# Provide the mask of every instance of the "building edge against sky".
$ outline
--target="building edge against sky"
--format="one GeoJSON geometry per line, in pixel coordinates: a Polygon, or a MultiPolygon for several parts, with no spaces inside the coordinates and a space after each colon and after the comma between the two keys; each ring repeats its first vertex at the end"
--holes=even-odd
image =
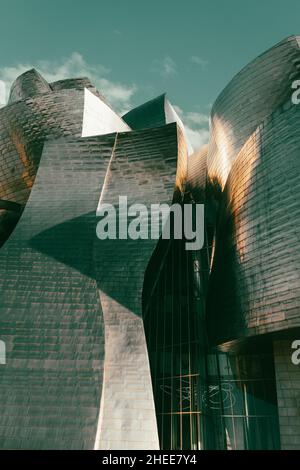
{"type": "Polygon", "coordinates": [[[239,72],[215,101],[212,111],[209,144],[193,154],[182,123],[164,94],[119,117],[87,79],[70,79],[48,84],[34,69],[17,78],[12,87],[8,105],[0,110],[1,187],[0,202],[0,331],[7,350],[6,366],[1,366],[0,448],[18,449],[157,449],[296,449],[300,447],[300,370],[291,360],[291,343],[300,336],[299,275],[299,130],[300,107],[291,103],[292,83],[300,75],[299,37],[289,37],[268,50],[239,72]],[[117,204],[119,195],[127,195],[129,203],[205,203],[205,245],[198,253],[184,250],[185,240],[103,240],[96,239],[96,211],[100,196],[105,203],[117,204]]]}

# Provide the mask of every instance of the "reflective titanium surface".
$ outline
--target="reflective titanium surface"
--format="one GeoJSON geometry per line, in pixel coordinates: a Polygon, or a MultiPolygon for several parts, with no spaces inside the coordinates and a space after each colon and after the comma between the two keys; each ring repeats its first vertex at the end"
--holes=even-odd
{"type": "Polygon", "coordinates": [[[0,110],[0,335],[7,348],[7,363],[1,370],[0,448],[7,449],[174,449],[294,449],[300,447],[299,370],[291,363],[290,343],[300,332],[299,295],[300,291],[299,134],[300,107],[291,103],[291,86],[300,69],[299,37],[289,37],[247,65],[227,86],[212,106],[210,143],[193,154],[184,127],[164,94],[119,117],[86,77],[49,83],[34,69],[17,78],[12,87],[8,105],[0,110]],[[205,204],[205,245],[200,251],[185,252],[185,240],[99,240],[96,236],[98,202],[117,205],[119,195],[127,195],[129,204],[142,203],[148,208],[154,203],[205,204]]]}

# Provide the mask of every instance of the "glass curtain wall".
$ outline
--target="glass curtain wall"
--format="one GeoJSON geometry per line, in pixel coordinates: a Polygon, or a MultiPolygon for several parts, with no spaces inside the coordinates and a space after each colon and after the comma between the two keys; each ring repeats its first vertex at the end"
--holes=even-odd
{"type": "Polygon", "coordinates": [[[242,355],[221,353],[208,347],[205,320],[205,299],[210,266],[212,230],[207,223],[204,248],[198,252],[185,250],[185,240],[160,240],[151,262],[146,272],[143,297],[143,316],[149,356],[161,450],[234,449],[276,449],[280,447],[276,394],[276,388],[272,350],[265,353],[242,355]]]}

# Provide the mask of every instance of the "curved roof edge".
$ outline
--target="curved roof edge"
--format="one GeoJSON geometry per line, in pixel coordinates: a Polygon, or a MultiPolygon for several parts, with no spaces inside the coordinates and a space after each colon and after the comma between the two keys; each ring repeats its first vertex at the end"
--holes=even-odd
{"type": "Polygon", "coordinates": [[[257,56],[249,62],[236,73],[227,84],[221,91],[214,102],[211,111],[211,115],[213,115],[215,111],[215,107],[216,107],[218,103],[227,92],[227,91],[232,85],[235,81],[239,79],[241,75],[248,71],[249,68],[253,68],[254,64],[258,62],[266,55],[277,48],[281,47],[285,44],[290,42],[294,42],[296,47],[300,48],[300,35],[291,35],[280,41],[274,45],[270,47],[257,56]]]}
{"type": "Polygon", "coordinates": [[[37,70],[33,68],[29,70],[18,76],[11,86],[10,95],[9,94],[8,104],[18,101],[26,99],[41,93],[48,93],[52,91],[49,84],[37,70]]]}

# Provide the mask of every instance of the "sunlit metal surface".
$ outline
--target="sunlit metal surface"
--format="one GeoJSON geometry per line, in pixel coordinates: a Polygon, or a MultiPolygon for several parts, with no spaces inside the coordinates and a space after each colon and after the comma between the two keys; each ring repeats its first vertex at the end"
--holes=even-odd
{"type": "Polygon", "coordinates": [[[291,82],[299,71],[300,53],[298,41],[293,37],[278,44],[245,67],[230,83],[220,95],[213,107],[211,137],[208,153],[208,186],[210,195],[217,205],[217,221],[215,243],[215,254],[210,279],[207,316],[211,340],[216,344],[300,326],[299,306],[300,290],[300,254],[298,246],[300,233],[300,222],[298,198],[296,194],[299,186],[300,163],[299,159],[300,139],[299,135],[300,119],[300,107],[291,103],[291,82]]]}
{"type": "Polygon", "coordinates": [[[141,316],[144,272],[157,242],[156,240],[101,241],[96,238],[96,211],[101,193],[105,202],[115,203],[120,192],[130,197],[129,203],[140,202],[147,204],[163,202],[169,203],[183,191],[187,168],[186,145],[180,129],[176,123],[154,129],[128,132],[129,128],[116,114],[104,112],[102,117],[104,125],[95,130],[100,133],[123,130],[127,131],[86,138],[81,138],[86,80],[63,81],[48,87],[37,73],[31,71],[16,81],[11,96],[12,103],[1,110],[3,134],[2,187],[0,206],[0,221],[7,240],[0,250],[0,317],[1,339],[6,342],[7,360],[0,385],[2,401],[0,423],[6,423],[0,434],[0,446],[4,448],[25,449],[158,448],[156,420],[143,322],[141,316]],[[136,390],[136,400],[131,399],[129,390],[136,390]],[[137,428],[137,422],[146,427],[142,433],[137,428]],[[19,165],[14,172],[10,171],[16,161],[19,165]],[[111,416],[115,409],[118,416],[111,416]]]}
{"type": "MultiPolygon", "coordinates": [[[[34,70],[27,71],[13,83],[8,106],[0,110],[0,245],[0,328],[7,347],[7,361],[0,386],[3,405],[0,415],[0,447],[7,448],[141,449],[161,447],[165,449],[257,449],[294,448],[300,435],[290,442],[284,423],[285,389],[297,401],[299,393],[292,392],[280,365],[289,361],[288,344],[282,340],[281,332],[291,334],[300,324],[299,191],[300,107],[290,104],[291,84],[299,71],[299,38],[292,37],[280,43],[250,63],[226,87],[212,108],[210,143],[192,154],[182,123],[164,95],[134,109],[120,119],[86,77],[48,83],[34,70]],[[96,210],[100,203],[117,204],[121,194],[128,196],[128,203],[205,203],[205,246],[196,252],[185,252],[183,240],[99,240],[96,236],[96,210]]],[[[297,409],[289,404],[291,426],[297,426],[297,409]]],[[[293,379],[300,379],[293,369],[293,379]]]]}

